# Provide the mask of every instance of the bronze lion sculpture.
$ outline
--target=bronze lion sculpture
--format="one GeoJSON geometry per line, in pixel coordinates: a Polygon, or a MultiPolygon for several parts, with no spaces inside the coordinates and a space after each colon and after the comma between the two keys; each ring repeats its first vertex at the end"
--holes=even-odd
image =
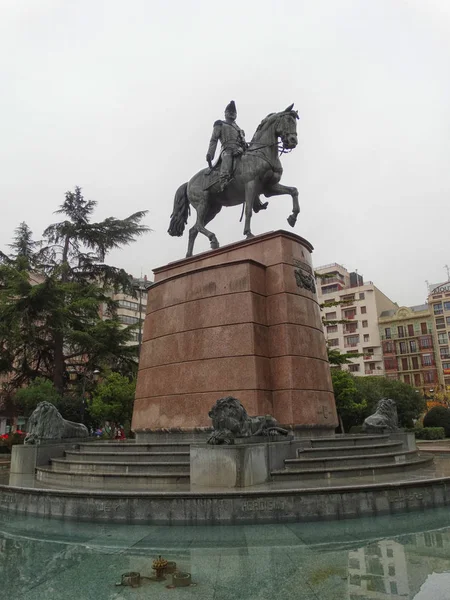
{"type": "Polygon", "coordinates": [[[27,426],[28,432],[23,443],[28,445],[39,444],[41,440],[52,440],[72,438],[86,438],[89,434],[86,426],[80,423],[75,423],[64,419],[55,406],[48,402],[44,401],[39,403],[28,421],[27,426]]]}
{"type": "Polygon", "coordinates": [[[235,438],[239,437],[287,435],[288,431],[280,427],[275,418],[270,415],[249,417],[245,408],[239,400],[233,397],[229,396],[218,400],[209,412],[209,416],[212,420],[214,430],[207,443],[216,445],[221,444],[233,444],[235,438]]]}
{"type": "Polygon", "coordinates": [[[377,405],[375,413],[365,419],[362,429],[364,433],[382,433],[386,431],[398,431],[398,423],[397,408],[395,403],[392,399],[382,398],[377,405]]]}

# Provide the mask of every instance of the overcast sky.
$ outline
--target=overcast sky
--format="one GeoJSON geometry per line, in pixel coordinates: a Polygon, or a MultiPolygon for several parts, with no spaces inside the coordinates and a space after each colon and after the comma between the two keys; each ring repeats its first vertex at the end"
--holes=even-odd
{"type": "MultiPolygon", "coordinates": [[[[301,213],[294,231],[314,244],[314,266],[336,262],[359,272],[399,304],[411,305],[425,301],[426,282],[446,281],[445,264],[450,264],[449,221],[450,175],[450,2],[446,0],[254,0],[217,2],[174,0],[0,0],[0,196],[3,208],[0,223],[0,247],[4,250],[19,222],[25,219],[38,239],[45,226],[57,219],[51,214],[63,200],[65,191],[79,184],[87,198],[98,201],[97,219],[112,215],[122,218],[135,211],[149,209],[147,222],[154,232],[108,259],[137,276],[185,255],[188,237],[172,238],[166,233],[176,189],[203,166],[214,120],[222,117],[225,105],[234,98],[238,109],[238,122],[250,139],[263,116],[294,103],[300,114],[298,147],[283,159],[283,184],[298,186],[301,213]]],[[[292,210],[290,196],[270,199],[268,210],[253,217],[254,234],[277,229],[291,229],[285,220],[292,210]]],[[[224,209],[210,226],[222,245],[242,239],[239,207],[224,209]]],[[[199,234],[195,251],[208,250],[209,241],[199,234]]]]}

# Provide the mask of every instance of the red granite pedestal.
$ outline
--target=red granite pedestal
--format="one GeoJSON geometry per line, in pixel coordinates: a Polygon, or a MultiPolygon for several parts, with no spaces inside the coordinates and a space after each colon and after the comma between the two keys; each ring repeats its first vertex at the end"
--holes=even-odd
{"type": "Polygon", "coordinates": [[[172,263],[155,270],[155,283],[149,290],[132,425],[139,442],[153,434],[170,431],[188,434],[212,426],[207,413],[218,398],[228,395],[236,396],[244,405],[250,415],[272,414],[279,422],[297,432],[323,434],[332,433],[338,424],[320,312],[315,290],[311,258],[312,246],[302,237],[283,231],[277,231],[172,263]]]}

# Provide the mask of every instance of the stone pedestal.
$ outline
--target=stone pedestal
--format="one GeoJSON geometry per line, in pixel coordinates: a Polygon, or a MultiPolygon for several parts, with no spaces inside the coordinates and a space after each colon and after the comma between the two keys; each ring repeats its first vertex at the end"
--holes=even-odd
{"type": "Polygon", "coordinates": [[[195,432],[212,425],[207,413],[219,397],[233,395],[243,403],[250,415],[271,414],[282,424],[298,432],[324,434],[334,432],[337,420],[320,310],[316,296],[311,258],[312,246],[305,240],[291,233],[277,231],[172,263],[155,270],[155,283],[149,290],[132,425],[139,441],[144,441],[150,434],[160,434],[166,431],[195,432]]]}
{"type": "Polygon", "coordinates": [[[192,488],[201,487],[233,488],[240,487],[247,487],[263,483],[269,480],[270,473],[267,448],[267,444],[262,443],[258,444],[220,446],[200,445],[190,445],[190,480],[192,488]]]}

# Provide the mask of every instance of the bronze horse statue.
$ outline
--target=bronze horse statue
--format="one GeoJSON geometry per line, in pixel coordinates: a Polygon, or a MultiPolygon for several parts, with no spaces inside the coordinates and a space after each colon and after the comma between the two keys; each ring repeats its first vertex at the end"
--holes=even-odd
{"type": "Polygon", "coordinates": [[[212,249],[217,249],[219,245],[216,235],[205,227],[220,211],[223,206],[245,205],[245,219],[244,234],[247,239],[254,237],[250,227],[253,208],[259,209],[259,195],[269,197],[286,194],[291,195],[293,204],[292,214],[287,219],[290,226],[294,227],[300,211],[297,188],[279,184],[283,170],[278,155],[280,138],[282,145],[281,152],[294,149],[297,145],[296,121],[299,117],[292,104],[282,112],[270,114],[260,123],[246,151],[236,162],[232,180],[223,191],[217,191],[218,163],[213,169],[205,168],[192,177],[190,181],[181,185],[176,193],[168,233],[172,236],[182,236],[190,213],[190,204],[197,210],[197,221],[190,230],[187,257],[192,256],[195,240],[199,232],[208,237],[212,249]]]}

